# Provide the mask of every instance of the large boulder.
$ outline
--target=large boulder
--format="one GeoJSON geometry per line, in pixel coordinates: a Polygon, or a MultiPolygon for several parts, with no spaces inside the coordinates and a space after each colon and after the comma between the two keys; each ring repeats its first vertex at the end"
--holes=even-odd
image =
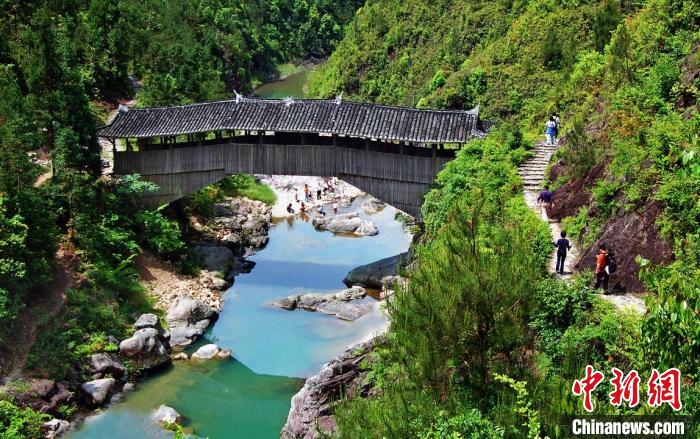
{"type": "Polygon", "coordinates": [[[119,378],[123,376],[126,370],[124,366],[114,355],[106,353],[98,353],[92,355],[88,358],[87,365],[89,373],[96,378],[102,378],[108,375],[119,378]]]}
{"type": "Polygon", "coordinates": [[[202,301],[185,296],[181,296],[168,310],[166,318],[171,329],[170,342],[170,347],[179,347],[186,346],[190,344],[202,335],[211,322],[216,319],[217,315],[215,311],[202,301]]]}
{"type": "Polygon", "coordinates": [[[408,252],[407,252],[373,262],[356,268],[349,272],[343,281],[348,287],[358,285],[366,288],[381,289],[383,285],[383,279],[388,276],[396,276],[399,267],[405,266],[408,262],[408,252]]]}
{"type": "Polygon", "coordinates": [[[312,221],[313,226],[317,229],[330,231],[334,233],[361,236],[373,236],[379,233],[377,226],[372,221],[364,220],[356,213],[349,213],[322,217],[315,217],[312,221]]]}
{"type": "Polygon", "coordinates": [[[133,326],[137,330],[145,328],[154,328],[158,330],[162,329],[158,317],[154,314],[148,313],[146,314],[142,314],[136,321],[133,326]]]}
{"type": "Polygon", "coordinates": [[[81,385],[81,389],[85,395],[88,404],[94,406],[98,406],[104,403],[113,391],[116,381],[114,378],[104,378],[86,382],[81,385]]]}
{"type": "Polygon", "coordinates": [[[157,329],[153,328],[144,328],[136,331],[133,336],[122,341],[119,346],[120,353],[132,361],[140,370],[146,370],[158,367],[170,361],[168,350],[166,343],[157,329]]]}
{"type": "Polygon", "coordinates": [[[36,379],[30,382],[29,391],[29,395],[33,397],[43,399],[41,400],[49,401],[53,395],[58,391],[58,387],[55,381],[44,379],[36,379]]]}
{"type": "Polygon", "coordinates": [[[364,301],[357,303],[366,297],[366,290],[361,287],[352,287],[337,293],[329,294],[317,293],[297,294],[276,300],[271,303],[274,306],[291,311],[297,309],[301,309],[309,311],[316,311],[331,315],[343,320],[353,321],[366,314],[372,309],[372,303],[364,301]]]}
{"type": "Polygon", "coordinates": [[[160,405],[155,414],[154,419],[158,422],[166,426],[175,424],[179,424],[182,420],[182,416],[174,409],[166,405],[160,405]]]}
{"type": "Polygon", "coordinates": [[[207,243],[198,243],[193,248],[193,253],[198,260],[206,270],[226,274],[230,268],[235,254],[226,246],[207,243]]]}

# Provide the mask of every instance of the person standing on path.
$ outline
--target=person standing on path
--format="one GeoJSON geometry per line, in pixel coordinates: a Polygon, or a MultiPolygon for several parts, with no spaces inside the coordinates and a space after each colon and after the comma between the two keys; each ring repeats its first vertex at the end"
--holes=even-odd
{"type": "Polygon", "coordinates": [[[555,269],[555,272],[561,274],[561,275],[565,274],[564,269],[567,253],[572,247],[568,239],[566,239],[566,232],[562,231],[559,240],[554,244],[557,249],[557,257],[555,269]]]}
{"type": "Polygon", "coordinates": [[[557,113],[553,113],[552,118],[554,120],[555,124],[555,128],[554,137],[553,139],[555,144],[557,144],[560,131],[560,118],[557,113]]]}
{"type": "Polygon", "coordinates": [[[607,266],[608,266],[607,258],[608,252],[605,244],[604,243],[600,245],[599,251],[596,257],[596,271],[594,289],[598,289],[602,285],[604,292],[608,292],[609,275],[607,266]]]}
{"type": "Polygon", "coordinates": [[[556,121],[554,120],[554,116],[551,116],[549,120],[546,123],[546,132],[545,132],[547,140],[547,144],[550,145],[555,145],[555,139],[557,130],[556,125],[556,121]]]}
{"type": "Polygon", "coordinates": [[[336,202],[334,202],[332,207],[333,209],[334,216],[335,215],[337,215],[338,211],[338,203],[336,202]]]}

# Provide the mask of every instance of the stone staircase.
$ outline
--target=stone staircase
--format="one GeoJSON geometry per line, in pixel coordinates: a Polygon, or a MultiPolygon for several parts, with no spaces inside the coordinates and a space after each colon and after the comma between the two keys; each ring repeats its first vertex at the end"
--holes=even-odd
{"type": "MultiPolygon", "coordinates": [[[[549,224],[553,242],[560,238],[561,226],[557,221],[549,219],[543,205],[537,203],[537,199],[544,186],[546,169],[558,145],[549,145],[541,142],[536,144],[533,150],[534,156],[523,162],[518,170],[523,182],[524,196],[527,206],[549,224]]],[[[646,311],[643,299],[633,294],[615,295],[607,295],[601,294],[602,298],[612,303],[619,308],[631,307],[643,315],[646,311]]],[[[560,279],[566,279],[571,278],[579,256],[579,250],[573,240],[571,240],[572,247],[565,260],[564,275],[555,273],[556,261],[556,252],[552,252],[552,259],[548,270],[560,279]]]]}
{"type": "MultiPolygon", "coordinates": [[[[545,176],[545,171],[550,160],[557,148],[557,145],[549,145],[542,143],[537,143],[533,150],[534,156],[524,162],[519,168],[519,173],[523,181],[523,187],[525,192],[531,192],[538,194],[542,189],[545,176]]],[[[535,202],[537,197],[536,195],[535,202]]]]}

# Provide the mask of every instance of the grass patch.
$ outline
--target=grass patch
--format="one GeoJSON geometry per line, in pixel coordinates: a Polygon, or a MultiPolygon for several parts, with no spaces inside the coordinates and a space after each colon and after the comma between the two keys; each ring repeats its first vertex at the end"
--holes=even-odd
{"type": "Polygon", "coordinates": [[[268,186],[256,180],[253,176],[245,174],[239,174],[227,178],[218,184],[223,195],[234,197],[238,196],[261,201],[269,205],[273,205],[276,200],[276,196],[273,190],[268,186]]]}

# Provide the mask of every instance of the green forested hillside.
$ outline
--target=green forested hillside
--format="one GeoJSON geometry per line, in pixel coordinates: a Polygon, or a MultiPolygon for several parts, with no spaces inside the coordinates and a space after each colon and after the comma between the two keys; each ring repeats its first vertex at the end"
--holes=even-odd
{"type": "MultiPolygon", "coordinates": [[[[310,89],[315,96],[344,95],[387,103],[426,107],[469,108],[480,104],[483,117],[498,122],[488,138],[470,143],[438,176],[437,187],[427,195],[423,208],[427,234],[406,288],[399,292],[391,309],[392,328],[385,344],[366,366],[379,391],[375,399],[350,399],[336,409],[342,437],[566,437],[566,416],[583,412],[579,398],[572,397],[571,385],[588,363],[608,373],[611,367],[639,370],[642,377],[654,368],[678,367],[684,372],[684,409],[696,419],[699,388],[700,248],[700,112],[700,7],[697,2],[678,0],[615,1],[444,1],[430,2],[374,0],[362,7],[330,60],[313,73],[310,89]],[[557,194],[549,215],[559,218],[584,250],[579,277],[568,285],[530,271],[533,262],[527,254],[540,251],[525,210],[515,214],[516,222],[495,214],[520,199],[515,166],[528,156],[533,140],[543,137],[544,123],[554,111],[562,117],[564,138],[550,175],[557,194]],[[599,242],[615,245],[621,267],[616,276],[633,289],[646,286],[648,313],[643,317],[618,311],[592,294],[588,269],[599,242]],[[510,235],[507,252],[516,254],[505,267],[488,260],[504,248],[492,233],[510,235]],[[497,283],[510,277],[513,264],[530,283],[520,291],[516,281],[507,289],[497,283]],[[521,244],[519,232],[529,237],[521,244]]],[[[632,412],[607,405],[605,389],[598,394],[597,414],[632,412]]],[[[633,413],[649,413],[652,409],[643,406],[633,413]]]]}

